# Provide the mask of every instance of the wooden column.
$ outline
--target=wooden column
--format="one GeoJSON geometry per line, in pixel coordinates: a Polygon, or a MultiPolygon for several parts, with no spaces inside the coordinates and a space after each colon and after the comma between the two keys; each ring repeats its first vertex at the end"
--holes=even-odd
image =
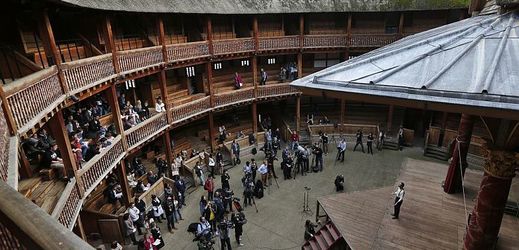
{"type": "Polygon", "coordinates": [[[157,19],[157,28],[159,32],[159,42],[162,47],[163,60],[166,64],[168,62],[167,53],[167,51],[165,39],[165,34],[164,25],[163,21],[162,16],[158,16],[157,19]]]}
{"type": "Polygon", "coordinates": [[[207,28],[207,37],[209,53],[211,55],[215,54],[214,53],[213,43],[212,26],[212,22],[210,17],[208,15],[207,18],[206,22],[207,28]]]}
{"type": "Polygon", "coordinates": [[[304,15],[302,14],[300,14],[299,19],[299,43],[300,49],[302,49],[304,44],[304,15]]]}
{"type": "Polygon", "coordinates": [[[79,231],[79,236],[85,241],[87,241],[87,237],[83,227],[83,225],[80,215],[78,215],[77,220],[77,227],[79,231]]]}
{"type": "Polygon", "coordinates": [[[130,197],[131,193],[127,178],[125,162],[122,159],[116,168],[118,169],[116,171],[118,176],[122,191],[123,195],[122,200],[124,204],[124,205],[128,207],[130,203],[133,199],[133,197],[130,197]]]}
{"type": "Polygon", "coordinates": [[[163,69],[159,72],[158,76],[159,80],[159,85],[161,96],[161,98],[165,106],[167,120],[169,124],[173,122],[172,118],[172,114],[170,111],[173,107],[170,106],[170,103],[168,99],[167,84],[167,80],[166,71],[167,70],[163,69]]]}
{"type": "Polygon", "coordinates": [[[171,171],[170,167],[173,162],[174,157],[173,154],[171,143],[170,131],[169,130],[164,133],[164,140],[166,159],[164,160],[166,160],[168,164],[166,176],[171,177],[171,171]]]}
{"type": "Polygon", "coordinates": [[[254,41],[255,51],[257,52],[259,49],[259,34],[258,23],[257,16],[254,16],[253,19],[253,33],[254,41]]]}
{"type": "Polygon", "coordinates": [[[253,77],[254,95],[255,99],[257,97],[258,87],[258,68],[257,57],[255,54],[252,58],[253,77]]]}
{"type": "Polygon", "coordinates": [[[252,114],[253,128],[253,132],[256,138],[257,138],[258,126],[258,120],[257,109],[257,105],[256,101],[253,101],[252,106],[252,114]]]}
{"type": "Polygon", "coordinates": [[[296,101],[296,131],[298,135],[300,131],[300,126],[301,114],[300,112],[301,98],[300,96],[297,96],[296,101]]]}
{"type": "Polygon", "coordinates": [[[519,168],[519,155],[511,150],[505,148],[501,148],[497,145],[488,145],[484,166],[484,175],[477,196],[477,200],[468,222],[467,230],[464,240],[464,249],[474,249],[479,250],[490,249],[494,249],[497,241],[502,220],[510,189],[516,169],[519,168]]]}
{"type": "Polygon", "coordinates": [[[213,88],[212,69],[212,64],[211,62],[207,62],[206,65],[207,84],[207,93],[210,97],[210,106],[213,107],[214,107],[214,93],[213,88]]]}
{"type": "MultiPolygon", "coordinates": [[[[349,48],[351,43],[350,41],[352,30],[352,14],[350,13],[348,13],[347,26],[347,48],[349,48]]],[[[347,61],[347,58],[346,59],[347,61]]]]}
{"type": "Polygon", "coordinates": [[[400,13],[399,26],[398,31],[400,36],[403,36],[404,32],[404,13],[402,13],[404,12],[400,13]]]}
{"type": "Polygon", "coordinates": [[[51,133],[55,140],[59,150],[68,177],[75,177],[77,185],[79,188],[81,198],[83,195],[85,190],[82,189],[83,185],[81,185],[81,179],[78,173],[78,167],[76,162],[76,158],[72,150],[70,139],[65,128],[65,123],[62,111],[59,111],[49,120],[48,125],[51,133]]]}
{"type": "Polygon", "coordinates": [[[349,48],[346,48],[345,52],[344,53],[344,61],[350,60],[349,59],[349,48]]]}
{"type": "Polygon", "coordinates": [[[208,116],[209,128],[209,138],[211,150],[214,152],[215,148],[215,140],[214,133],[215,131],[214,126],[214,122],[213,111],[210,111],[208,116]]]}
{"type": "Polygon", "coordinates": [[[450,194],[455,193],[462,191],[462,179],[464,175],[465,170],[468,166],[466,158],[467,158],[468,151],[470,144],[474,122],[475,117],[467,114],[462,114],[458,130],[458,135],[456,139],[453,143],[454,149],[452,153],[452,157],[443,187],[445,192],[450,194]]]}
{"type": "Polygon", "coordinates": [[[343,98],[341,98],[340,101],[340,106],[341,104],[340,111],[340,119],[338,128],[339,130],[339,134],[343,135],[342,134],[342,128],[344,127],[341,125],[345,123],[345,118],[346,100],[343,98]]]}
{"type": "Polygon", "coordinates": [[[110,18],[106,15],[103,19],[102,27],[103,31],[103,37],[105,44],[105,53],[112,53],[112,59],[115,73],[119,73],[120,69],[119,64],[117,58],[117,48],[116,48],[112,30],[110,18]]]}
{"type": "Polygon", "coordinates": [[[303,76],[303,56],[302,52],[299,52],[297,56],[297,60],[298,74],[298,78],[302,78],[303,76]]]}
{"type": "Polygon", "coordinates": [[[0,87],[0,93],[1,107],[4,114],[9,131],[12,136],[16,135],[17,130],[17,126],[12,113],[8,104],[7,97],[4,92],[2,87],[0,87]]]}
{"type": "Polygon", "coordinates": [[[389,105],[388,115],[387,119],[386,130],[386,134],[390,132],[392,128],[392,124],[393,120],[392,122],[393,117],[394,107],[393,105],[389,105]]]}
{"type": "Polygon", "coordinates": [[[128,147],[125,136],[124,135],[124,127],[122,122],[122,118],[116,92],[116,87],[117,86],[113,85],[111,87],[106,90],[106,97],[109,104],[111,108],[112,119],[117,132],[121,135],[121,141],[124,149],[126,150],[128,147]]]}
{"type": "Polygon", "coordinates": [[[441,146],[443,144],[443,140],[445,132],[446,124],[448,116],[448,112],[443,112],[442,115],[442,119],[441,124],[440,133],[437,146],[441,146]]]}

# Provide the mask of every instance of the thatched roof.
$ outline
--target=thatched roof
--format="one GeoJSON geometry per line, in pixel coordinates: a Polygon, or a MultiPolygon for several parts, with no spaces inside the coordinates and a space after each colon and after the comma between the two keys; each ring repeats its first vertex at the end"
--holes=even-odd
{"type": "Polygon", "coordinates": [[[424,10],[455,9],[467,8],[469,4],[470,0],[54,0],[68,5],[96,9],[118,11],[144,12],[157,13],[189,13],[212,14],[258,14],[281,13],[306,13],[329,12],[366,12],[424,10]]]}

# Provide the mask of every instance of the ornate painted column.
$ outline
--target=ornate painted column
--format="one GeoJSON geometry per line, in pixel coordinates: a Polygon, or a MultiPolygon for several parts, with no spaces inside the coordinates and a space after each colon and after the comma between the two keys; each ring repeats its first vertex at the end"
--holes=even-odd
{"type": "Polygon", "coordinates": [[[488,147],[484,167],[484,173],[477,199],[476,204],[470,217],[464,241],[464,249],[476,250],[493,249],[496,243],[512,181],[512,179],[515,175],[515,171],[519,166],[519,154],[511,151],[493,148],[488,147]]]}
{"type": "Polygon", "coordinates": [[[454,149],[452,153],[452,157],[443,187],[445,192],[451,194],[461,191],[462,187],[462,183],[461,179],[464,176],[465,170],[468,166],[466,158],[467,158],[468,151],[470,144],[471,137],[474,124],[474,116],[462,114],[458,128],[458,132],[457,141],[454,142],[454,149]],[[461,158],[461,173],[460,170],[460,156],[461,158]]]}

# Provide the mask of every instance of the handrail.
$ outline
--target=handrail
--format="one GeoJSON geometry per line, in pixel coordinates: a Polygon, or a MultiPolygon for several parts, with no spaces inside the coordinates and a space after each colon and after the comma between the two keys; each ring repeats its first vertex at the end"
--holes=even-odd
{"type": "Polygon", "coordinates": [[[206,41],[200,41],[198,42],[193,42],[177,44],[166,45],[167,55],[167,62],[181,61],[186,60],[197,58],[201,58],[210,56],[208,42],[206,41]]]}
{"type": "Polygon", "coordinates": [[[254,51],[254,40],[251,36],[250,38],[224,39],[226,40],[214,40],[213,42],[213,46],[214,54],[217,55],[245,52],[250,52],[254,51]]]}
{"type": "Polygon", "coordinates": [[[72,178],[67,184],[51,215],[53,218],[57,219],[60,223],[66,227],[71,230],[73,228],[82,206],[83,202],[80,196],[78,188],[76,184],[76,178],[72,178]]]}
{"type": "Polygon", "coordinates": [[[258,42],[259,42],[258,46],[260,51],[272,49],[282,49],[299,48],[299,35],[293,35],[291,36],[267,37],[259,37],[258,42]]]}
{"type": "Polygon", "coordinates": [[[51,76],[58,72],[58,69],[55,65],[50,67],[46,68],[16,80],[6,85],[2,86],[6,96],[9,96],[26,89],[32,86],[38,82],[51,76]]]}
{"type": "Polygon", "coordinates": [[[301,92],[297,89],[293,87],[288,83],[279,83],[277,84],[270,84],[266,85],[258,86],[258,89],[257,98],[263,98],[275,96],[281,96],[288,95],[301,94],[301,92]]]}
{"type": "Polygon", "coordinates": [[[347,47],[348,43],[348,38],[347,34],[329,34],[325,35],[305,35],[303,38],[303,47],[306,48],[333,47],[347,47]]]}
{"type": "Polygon", "coordinates": [[[116,77],[113,65],[112,54],[111,53],[74,61],[63,63],[61,67],[66,84],[70,92],[69,94],[74,94],[88,88],[92,87],[116,77]]]}
{"type": "MultiPolygon", "coordinates": [[[[4,182],[0,180],[0,196],[2,200],[10,202],[0,202],[0,217],[2,217],[2,225],[10,231],[12,237],[4,237],[12,241],[19,239],[18,243],[27,249],[95,249],[80,238],[74,233],[66,228],[51,217],[42,209],[27,199],[21,194],[10,187],[4,182]]],[[[0,242],[0,247],[11,245],[13,242],[0,242]]]]}
{"type": "Polygon", "coordinates": [[[117,52],[117,59],[121,69],[121,74],[125,74],[141,68],[152,67],[164,63],[164,60],[162,52],[162,46],[153,46],[155,47],[150,47],[124,51],[117,52]]]}
{"type": "Polygon", "coordinates": [[[125,131],[125,135],[128,145],[129,151],[140,144],[141,142],[146,141],[157,134],[162,132],[162,131],[169,126],[165,112],[161,112],[163,113],[156,114],[150,118],[125,131]]]}
{"type": "Polygon", "coordinates": [[[172,112],[173,124],[175,124],[185,120],[189,118],[211,110],[210,101],[210,96],[206,96],[197,100],[174,107],[169,111],[172,112]]]}
{"type": "Polygon", "coordinates": [[[245,88],[228,92],[216,94],[214,95],[215,99],[215,108],[220,108],[226,106],[240,103],[250,101],[255,98],[254,97],[254,87],[248,87],[250,88],[245,88]]]}

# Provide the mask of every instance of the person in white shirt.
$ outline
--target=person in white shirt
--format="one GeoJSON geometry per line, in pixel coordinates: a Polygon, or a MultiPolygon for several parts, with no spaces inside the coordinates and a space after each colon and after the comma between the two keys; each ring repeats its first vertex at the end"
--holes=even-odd
{"type": "Polygon", "coordinates": [[[398,219],[399,217],[400,208],[403,202],[403,200],[405,193],[404,188],[404,184],[402,181],[394,193],[395,197],[394,208],[394,213],[391,215],[393,216],[392,219],[398,219]]]}
{"type": "Polygon", "coordinates": [[[250,163],[251,162],[247,161],[243,168],[243,171],[245,176],[250,175],[251,175],[252,171],[251,173],[252,170],[250,164],[250,163]]]}
{"type": "Polygon", "coordinates": [[[204,218],[206,217],[201,217],[200,220],[200,222],[197,227],[197,235],[200,236],[206,237],[208,239],[212,238],[211,237],[211,226],[209,222],[204,218]]]}
{"type": "Polygon", "coordinates": [[[263,161],[263,163],[258,169],[258,171],[261,175],[261,179],[263,183],[263,186],[267,186],[267,180],[268,168],[266,162],[267,161],[263,161]]]}
{"type": "Polygon", "coordinates": [[[160,98],[158,98],[156,104],[155,103],[155,108],[156,112],[161,113],[159,112],[163,112],[167,111],[165,109],[165,105],[160,98]]]}
{"type": "Polygon", "coordinates": [[[134,203],[132,203],[134,202],[130,203],[130,207],[128,209],[128,213],[130,218],[134,224],[140,236],[142,234],[141,227],[142,226],[143,226],[140,220],[140,210],[136,207],[134,203]]]}
{"type": "Polygon", "coordinates": [[[341,160],[341,162],[344,162],[344,156],[347,145],[346,146],[346,141],[343,139],[342,139],[337,146],[338,152],[337,151],[337,156],[336,161],[341,160]]]}
{"type": "Polygon", "coordinates": [[[208,163],[209,169],[211,173],[211,174],[213,177],[215,173],[214,169],[215,171],[216,162],[211,153],[209,156],[208,163]]]}

